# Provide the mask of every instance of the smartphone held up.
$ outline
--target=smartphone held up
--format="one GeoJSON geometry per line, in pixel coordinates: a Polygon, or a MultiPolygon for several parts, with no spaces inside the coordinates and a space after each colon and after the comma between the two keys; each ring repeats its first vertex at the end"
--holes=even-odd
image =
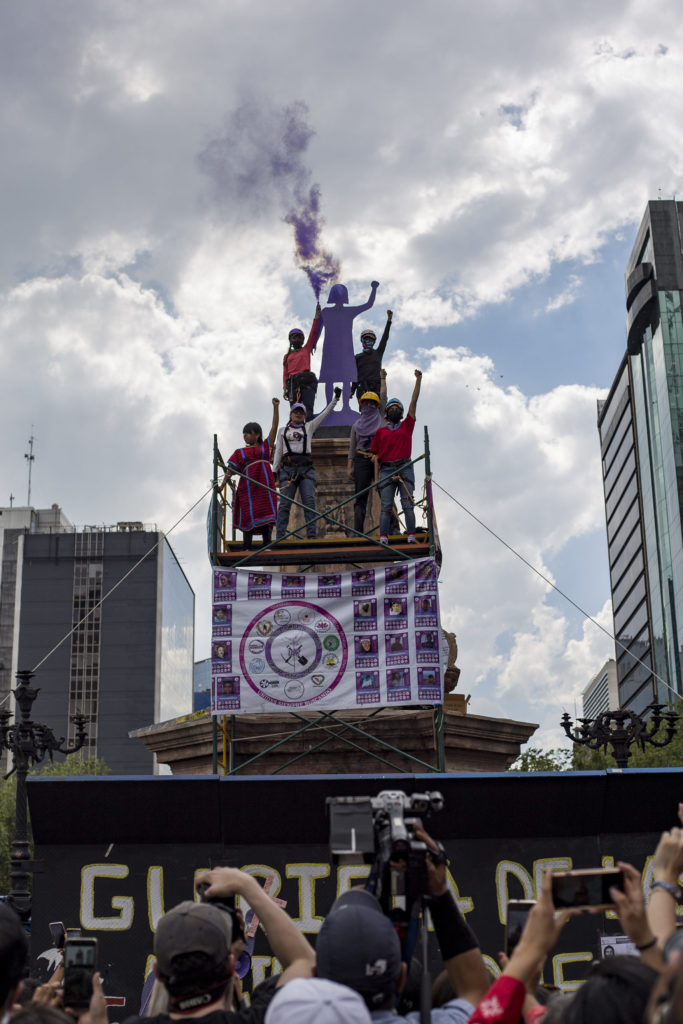
{"type": "Polygon", "coordinates": [[[92,979],[97,967],[97,938],[71,938],[67,933],[67,940],[64,947],[64,991],[63,1000],[64,1006],[76,1009],[88,1008],[92,994],[92,979]]]}
{"type": "Polygon", "coordinates": [[[624,892],[624,876],[621,870],[614,868],[597,868],[595,869],[580,869],[554,873],[552,879],[552,897],[554,906],[558,910],[571,908],[576,909],[609,909],[615,905],[609,890],[613,887],[624,892]]]}
{"type": "Polygon", "coordinates": [[[508,958],[511,956],[519,941],[527,921],[530,910],[535,906],[535,901],[529,900],[510,900],[507,904],[506,929],[505,936],[505,953],[508,958]]]}

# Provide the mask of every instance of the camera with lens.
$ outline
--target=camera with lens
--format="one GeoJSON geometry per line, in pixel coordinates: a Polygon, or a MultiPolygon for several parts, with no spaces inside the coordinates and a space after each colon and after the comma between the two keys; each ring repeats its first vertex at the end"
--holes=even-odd
{"type": "Polygon", "coordinates": [[[366,888],[377,897],[384,912],[399,925],[408,921],[429,891],[427,867],[427,857],[435,864],[448,863],[443,847],[439,842],[437,851],[432,850],[415,833],[416,826],[422,827],[422,819],[443,808],[444,800],[438,791],[407,795],[403,791],[386,790],[373,797],[330,797],[326,800],[330,817],[330,847],[334,864],[372,864],[366,888]]]}
{"type": "Polygon", "coordinates": [[[196,888],[201,902],[211,904],[230,916],[232,924],[232,942],[239,940],[246,942],[246,938],[244,932],[241,921],[242,920],[236,909],[235,895],[206,898],[206,892],[210,887],[209,883],[203,883],[196,888]]]}

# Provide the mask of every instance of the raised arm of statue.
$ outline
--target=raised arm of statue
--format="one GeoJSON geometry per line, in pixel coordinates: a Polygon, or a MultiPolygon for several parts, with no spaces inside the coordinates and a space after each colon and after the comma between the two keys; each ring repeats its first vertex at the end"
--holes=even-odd
{"type": "Polygon", "coordinates": [[[358,415],[348,407],[351,383],[356,380],[357,372],[353,342],[353,320],[362,312],[373,306],[379,282],[373,281],[369,298],[366,303],[358,306],[349,306],[346,286],[337,283],[331,288],[328,299],[328,305],[322,310],[321,321],[324,331],[324,337],[320,375],[320,382],[325,383],[326,395],[329,404],[334,384],[341,385],[343,393],[343,406],[339,413],[332,417],[338,423],[352,423],[358,415]]]}
{"type": "Polygon", "coordinates": [[[366,303],[358,306],[348,308],[348,311],[352,316],[354,318],[361,313],[372,307],[375,301],[377,288],[379,287],[379,282],[373,281],[371,284],[371,289],[369,297],[366,303]]]}

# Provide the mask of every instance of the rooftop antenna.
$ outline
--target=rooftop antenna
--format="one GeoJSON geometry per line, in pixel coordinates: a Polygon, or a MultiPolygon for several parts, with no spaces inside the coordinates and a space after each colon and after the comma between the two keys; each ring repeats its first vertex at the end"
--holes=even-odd
{"type": "Polygon", "coordinates": [[[28,461],[28,493],[27,504],[30,508],[31,502],[31,484],[32,464],[35,458],[33,454],[33,445],[35,439],[33,433],[33,425],[32,423],[31,432],[31,436],[29,439],[29,452],[24,454],[24,458],[28,461]]]}

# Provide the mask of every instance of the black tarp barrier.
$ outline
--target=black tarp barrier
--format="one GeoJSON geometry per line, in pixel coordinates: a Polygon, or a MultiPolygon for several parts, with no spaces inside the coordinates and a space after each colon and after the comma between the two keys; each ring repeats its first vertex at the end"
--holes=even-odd
{"type": "MultiPolygon", "coordinates": [[[[286,900],[287,910],[313,941],[331,901],[355,879],[355,869],[333,867],[328,850],[327,796],[376,795],[381,789],[400,789],[408,793],[439,789],[445,798],[444,810],[432,817],[426,829],[446,845],[454,891],[492,964],[503,944],[505,904],[508,898],[533,898],[544,868],[595,867],[626,859],[641,870],[647,888],[649,859],[662,830],[677,824],[676,810],[683,793],[681,769],[614,772],[541,774],[270,777],[124,777],[29,779],[28,789],[37,863],[32,928],[32,972],[45,976],[50,964],[48,923],[57,919],[97,937],[113,1023],[137,1011],[152,949],[153,929],[160,913],[192,895],[195,873],[211,865],[228,864],[273,877],[272,895],[286,900]]],[[[564,928],[562,943],[546,965],[545,980],[568,988],[584,977],[589,961],[599,953],[601,935],[621,933],[618,920],[608,913],[581,917],[564,928]]],[[[258,934],[253,967],[255,981],[269,975],[273,965],[265,938],[258,934]]],[[[435,966],[439,955],[432,935],[430,955],[435,966]]]]}

